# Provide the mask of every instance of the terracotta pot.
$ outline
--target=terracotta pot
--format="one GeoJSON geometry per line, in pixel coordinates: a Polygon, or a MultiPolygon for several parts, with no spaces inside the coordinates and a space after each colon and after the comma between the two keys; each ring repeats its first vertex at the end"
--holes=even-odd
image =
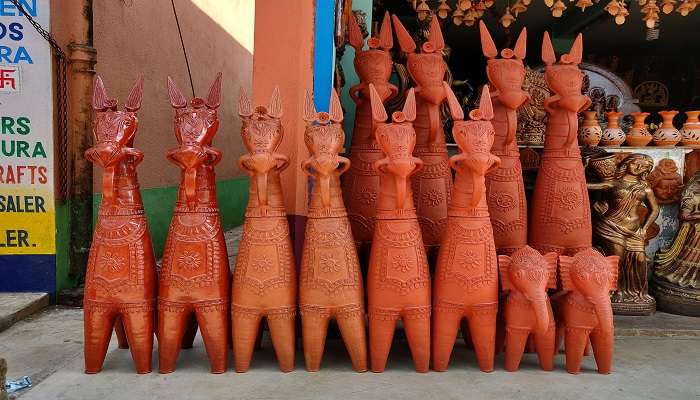
{"type": "Polygon", "coordinates": [[[289,164],[289,157],[276,152],[283,135],[281,123],[282,105],[279,90],[275,87],[270,105],[253,107],[245,93],[241,92],[239,103],[239,113],[242,122],[241,135],[248,152],[238,159],[238,166],[250,176],[250,189],[245,221],[234,273],[231,308],[233,331],[234,367],[237,372],[244,372],[248,370],[259,331],[262,318],[266,318],[280,369],[284,372],[289,372],[294,368],[295,346],[295,326],[297,287],[296,269],[281,187],[280,174],[289,164]]]}
{"type": "Polygon", "coordinates": [[[529,336],[534,336],[535,345],[541,368],[547,371],[552,371],[555,352],[555,321],[547,290],[557,288],[556,278],[558,257],[556,253],[548,253],[543,256],[528,245],[513,253],[511,257],[504,255],[499,255],[499,266],[501,287],[507,295],[503,309],[505,324],[505,370],[510,371],[518,370],[529,336]]]}
{"type": "Polygon", "coordinates": [[[557,337],[565,337],[566,368],[569,373],[575,374],[579,372],[587,342],[591,343],[599,373],[606,374],[611,372],[614,343],[613,315],[610,292],[615,290],[617,282],[619,256],[605,257],[595,250],[591,248],[576,253],[573,257],[561,256],[559,260],[561,285],[565,294],[558,300],[557,337]]]}
{"type": "Polygon", "coordinates": [[[219,127],[217,112],[221,98],[222,77],[220,72],[210,87],[207,99],[195,98],[187,106],[187,101],[172,80],[168,77],[168,91],[171,104],[175,110],[174,128],[179,147],[167,152],[167,159],[181,168],[182,176],[176,204],[165,245],[159,283],[158,315],[159,373],[174,372],[179,352],[191,318],[195,316],[200,327],[209,359],[212,374],[226,372],[228,360],[230,272],[228,258],[216,197],[215,165],[221,160],[221,152],[210,145],[219,127]]]}
{"type": "Polygon", "coordinates": [[[644,147],[654,138],[649,132],[645,124],[645,119],[651,114],[644,112],[634,112],[629,114],[634,118],[633,124],[627,134],[625,142],[628,146],[637,147],[644,147]]]}
{"type": "Polygon", "coordinates": [[[526,29],[522,30],[513,50],[509,49],[501,50],[502,57],[497,59],[498,51],[484,23],[480,20],[482,51],[488,59],[486,68],[490,86],[496,89],[497,94],[493,97],[495,139],[491,151],[501,159],[501,164],[486,175],[486,193],[496,249],[499,254],[509,254],[527,243],[527,208],[520,155],[516,142],[517,118],[517,110],[528,103],[530,97],[522,88],[525,72],[523,61],[526,50],[526,29]]]}
{"type": "Polygon", "coordinates": [[[85,156],[88,160],[102,167],[102,197],[88,260],[84,293],[84,343],[85,373],[92,374],[101,371],[115,324],[123,321],[123,329],[128,341],[137,373],[147,373],[151,372],[154,323],[154,312],[156,289],[156,271],[152,245],[139,188],[136,168],[143,158],[143,153],[132,147],[138,124],[136,112],[140,109],[143,91],[143,77],[139,78],[131,90],[123,111],[117,111],[117,100],[108,97],[101,78],[97,76],[94,83],[92,104],[95,112],[93,127],[95,145],[86,151],[85,156]]]}
{"type": "Polygon", "coordinates": [[[343,195],[352,229],[354,239],[359,246],[365,246],[370,243],[373,235],[376,204],[379,190],[379,176],[372,168],[372,164],[383,157],[381,150],[376,142],[372,127],[373,123],[370,100],[369,82],[375,86],[383,102],[388,101],[398,93],[397,87],[389,83],[393,66],[390,50],[393,46],[393,38],[390,16],[386,12],[378,37],[367,40],[368,50],[363,50],[364,40],[354,15],[350,17],[348,27],[348,40],[355,50],[354,66],[360,80],[359,84],[351,87],[349,91],[351,97],[356,104],[356,113],[350,150],[351,167],[344,176],[342,182],[343,195]]]}
{"type": "Polygon", "coordinates": [[[410,177],[424,165],[421,159],[412,155],[416,139],[412,123],[416,116],[414,88],[409,90],[403,111],[392,113],[392,123],[386,123],[387,116],[379,95],[371,84],[373,118],[377,125],[375,135],[386,157],[373,164],[380,175],[381,186],[378,199],[376,227],[372,244],[368,276],[368,302],[371,368],[375,372],[382,372],[385,368],[397,320],[402,319],[416,372],[428,372],[430,358],[430,334],[431,292],[430,277],[427,258],[409,184],[410,177]]]}
{"type": "Polygon", "coordinates": [[[447,68],[441,52],[445,46],[438,19],[431,21],[429,40],[421,47],[421,53],[416,53],[416,44],[397,17],[393,15],[393,21],[400,47],[407,57],[406,65],[409,73],[416,85],[417,103],[417,115],[414,124],[417,142],[414,154],[423,160],[425,167],[414,176],[412,188],[424,242],[429,251],[435,248],[440,244],[447,220],[447,209],[452,182],[451,172],[448,163],[448,157],[441,117],[441,107],[447,96],[443,82],[447,68]]]}
{"type": "Polygon", "coordinates": [[[624,131],[620,128],[619,123],[619,119],[624,113],[617,111],[609,111],[605,113],[607,121],[607,126],[605,130],[603,130],[600,142],[602,146],[618,146],[622,144],[625,140],[625,135],[624,131]]]}
{"type": "Polygon", "coordinates": [[[662,125],[654,132],[653,137],[654,145],[664,147],[671,147],[677,145],[681,140],[681,134],[673,125],[673,117],[678,114],[678,111],[672,110],[670,111],[660,111],[659,114],[663,119],[662,125]]]}
{"type": "Polygon", "coordinates": [[[308,371],[319,371],[321,363],[329,320],[333,317],[337,322],[355,370],[361,372],[367,371],[367,346],[365,332],[364,294],[360,267],[352,234],[340,190],[340,175],[350,168],[350,160],[337,155],[343,148],[345,136],[342,128],[343,112],[337,93],[333,91],[331,96],[330,113],[315,111],[312,98],[307,94],[305,117],[306,123],[305,142],[312,157],[302,162],[302,170],[311,177],[313,181],[300,271],[299,304],[301,312],[304,355],[308,371]]]}
{"type": "Polygon", "coordinates": [[[597,146],[601,139],[603,132],[598,122],[597,113],[596,111],[583,111],[584,119],[578,131],[578,138],[580,145],[597,146]]]}
{"type": "Polygon", "coordinates": [[[450,92],[449,104],[454,119],[453,136],[462,152],[450,158],[450,166],[457,171],[451,199],[446,234],[440,248],[435,274],[432,356],[433,369],[443,371],[447,369],[460,321],[467,318],[469,334],[475,350],[480,371],[491,372],[494,368],[494,364],[498,302],[498,277],[496,252],[486,198],[485,174],[499,166],[500,159],[489,152],[494,140],[494,130],[490,120],[494,117],[488,86],[485,85],[481,95],[480,107],[470,112],[471,121],[461,121],[463,114],[458,102],[450,92]]]}
{"type": "Polygon", "coordinates": [[[700,115],[700,111],[686,111],[687,120],[680,131],[682,138],[681,144],[684,146],[696,146],[700,145],[700,122],[698,118],[700,115]]]}
{"type": "Polygon", "coordinates": [[[571,253],[591,246],[592,232],[590,206],[583,164],[577,140],[577,113],[589,107],[592,102],[589,98],[580,94],[583,75],[578,68],[582,55],[582,35],[577,37],[570,51],[557,63],[548,33],[545,32],[542,49],[542,58],[546,65],[545,76],[553,95],[544,101],[548,116],[545,145],[540,168],[537,177],[533,194],[529,227],[529,241],[531,246],[541,252],[571,253]]]}

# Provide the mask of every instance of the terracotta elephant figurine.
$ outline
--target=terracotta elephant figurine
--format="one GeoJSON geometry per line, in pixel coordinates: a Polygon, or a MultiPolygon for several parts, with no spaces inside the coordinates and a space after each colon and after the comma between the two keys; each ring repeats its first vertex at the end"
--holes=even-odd
{"type": "Polygon", "coordinates": [[[343,149],[345,136],[342,127],[343,115],[341,103],[335,91],[332,91],[329,112],[316,112],[311,95],[307,92],[304,118],[307,123],[305,134],[305,142],[311,156],[302,162],[302,170],[312,178],[312,185],[300,271],[299,304],[301,314],[303,343],[307,370],[316,371],[320,369],[329,320],[335,319],[353,364],[353,368],[359,372],[367,371],[367,345],[365,329],[364,295],[361,270],[353,237],[340,189],[340,176],[350,168],[350,160],[337,154],[343,149]]]}
{"type": "Polygon", "coordinates": [[[100,372],[103,364],[114,327],[128,339],[120,346],[125,347],[127,341],[138,373],[147,373],[151,372],[156,284],[156,269],[152,245],[139,188],[136,167],[143,159],[143,153],[132,147],[138,124],[137,113],[141,106],[143,90],[143,78],[139,78],[131,90],[123,110],[117,110],[117,99],[108,98],[102,79],[98,76],[95,80],[93,92],[93,107],[95,114],[93,125],[95,145],[86,151],[85,156],[88,160],[102,167],[102,196],[88,261],[84,294],[84,314],[85,372],[90,374],[100,372]]]}
{"type": "Polygon", "coordinates": [[[579,372],[586,347],[590,339],[599,374],[607,374],[611,372],[614,344],[614,333],[613,316],[610,293],[616,289],[619,256],[605,256],[592,248],[577,252],[573,257],[559,256],[561,286],[564,291],[556,295],[557,339],[555,346],[558,350],[562,336],[565,341],[566,365],[567,372],[575,374],[579,372]]]}
{"type": "Polygon", "coordinates": [[[548,371],[553,370],[553,360],[555,353],[555,324],[553,312],[546,289],[556,289],[557,254],[553,252],[543,255],[529,246],[525,246],[513,252],[511,256],[499,255],[499,268],[501,286],[506,295],[503,307],[505,326],[505,370],[510,371],[518,370],[529,336],[533,334],[541,369],[548,371]]]}

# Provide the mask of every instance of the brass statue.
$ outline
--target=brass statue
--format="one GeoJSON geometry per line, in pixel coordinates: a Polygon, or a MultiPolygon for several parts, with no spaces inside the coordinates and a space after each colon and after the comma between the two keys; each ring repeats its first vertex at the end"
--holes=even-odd
{"type": "Polygon", "coordinates": [[[589,190],[606,190],[606,197],[592,206],[599,216],[594,223],[594,235],[607,254],[620,256],[618,286],[611,296],[615,313],[626,315],[649,315],[655,311],[655,299],[648,294],[647,262],[644,248],[649,228],[655,221],[659,213],[659,207],[651,187],[647,181],[647,176],[653,168],[653,159],[645,154],[632,153],[625,158],[618,164],[614,178],[598,183],[588,183],[589,190]]]}
{"type": "Polygon", "coordinates": [[[660,309],[677,314],[700,316],[700,261],[700,208],[700,170],[694,174],[685,187],[681,197],[679,217],[681,224],[680,228],[671,246],[667,249],[663,249],[656,254],[654,278],[654,290],[660,309]]]}

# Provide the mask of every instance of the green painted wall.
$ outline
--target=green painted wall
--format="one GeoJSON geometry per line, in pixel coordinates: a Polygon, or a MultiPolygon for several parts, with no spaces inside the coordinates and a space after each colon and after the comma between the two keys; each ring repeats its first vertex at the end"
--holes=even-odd
{"type": "MultiPolygon", "coordinates": [[[[157,259],[161,257],[177,196],[178,186],[145,189],[141,190],[145,210],[153,243],[155,255],[157,259]]],[[[249,191],[248,177],[217,181],[217,198],[221,215],[223,229],[227,230],[242,224],[249,191]]],[[[68,217],[69,203],[56,204],[57,234],[57,291],[75,286],[76,281],[68,276],[69,265],[68,252],[68,217]]],[[[101,194],[93,196],[93,226],[94,226],[102,196],[101,194]]]]}

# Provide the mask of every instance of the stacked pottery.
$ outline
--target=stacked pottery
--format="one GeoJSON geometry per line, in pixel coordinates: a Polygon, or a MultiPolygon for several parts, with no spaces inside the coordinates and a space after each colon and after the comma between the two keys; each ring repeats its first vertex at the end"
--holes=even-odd
{"type": "Polygon", "coordinates": [[[660,111],[659,114],[663,119],[662,125],[654,132],[653,136],[654,144],[657,146],[675,146],[681,139],[681,134],[673,125],[673,118],[679,112],[674,110],[668,111],[660,111]]]}
{"type": "Polygon", "coordinates": [[[579,143],[583,145],[596,146],[601,141],[602,133],[602,129],[599,124],[596,111],[583,111],[584,118],[578,132],[578,137],[579,143]]]}
{"type": "Polygon", "coordinates": [[[649,114],[645,112],[634,112],[629,114],[634,118],[633,124],[626,137],[626,145],[634,147],[645,147],[653,138],[646,127],[645,120],[649,114]]]}
{"type": "Polygon", "coordinates": [[[618,111],[610,111],[605,113],[608,123],[607,128],[602,132],[602,136],[600,142],[604,146],[618,146],[625,141],[625,135],[624,131],[620,128],[619,123],[619,119],[622,113],[618,111]]]}
{"type": "Polygon", "coordinates": [[[686,111],[687,120],[680,131],[682,139],[681,140],[681,144],[685,146],[696,146],[700,145],[700,122],[698,118],[700,115],[700,111],[686,111]]]}

